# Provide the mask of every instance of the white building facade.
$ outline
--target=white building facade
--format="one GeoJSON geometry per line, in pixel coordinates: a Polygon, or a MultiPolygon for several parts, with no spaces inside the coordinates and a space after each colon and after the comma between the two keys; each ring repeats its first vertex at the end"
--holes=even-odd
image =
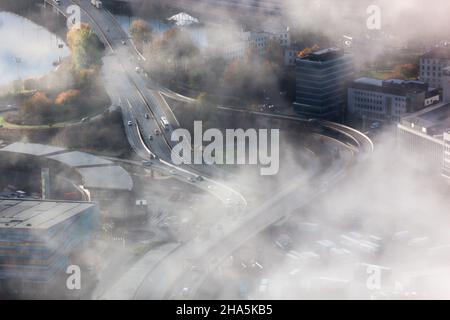
{"type": "Polygon", "coordinates": [[[444,154],[443,171],[442,173],[444,177],[450,180],[450,129],[448,129],[444,134],[444,154]]]}

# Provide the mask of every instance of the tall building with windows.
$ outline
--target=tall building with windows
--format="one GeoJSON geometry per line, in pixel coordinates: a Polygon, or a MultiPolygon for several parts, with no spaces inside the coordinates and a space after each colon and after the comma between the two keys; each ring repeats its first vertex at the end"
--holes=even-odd
{"type": "Polygon", "coordinates": [[[354,70],[353,56],[338,48],[330,48],[317,51],[296,59],[296,100],[294,104],[295,110],[306,117],[325,119],[337,119],[342,115],[346,105],[347,85],[353,80],[354,70]]]}
{"type": "Polygon", "coordinates": [[[96,204],[85,202],[70,202],[18,199],[0,199],[0,295],[5,294],[32,292],[38,293],[44,296],[61,276],[65,276],[66,267],[77,261],[72,260],[73,254],[85,248],[99,226],[99,212],[96,204]]]}
{"type": "Polygon", "coordinates": [[[450,47],[440,47],[432,50],[423,55],[420,60],[420,75],[419,79],[424,82],[428,83],[431,87],[438,88],[442,88],[443,69],[450,66],[450,47]]]}

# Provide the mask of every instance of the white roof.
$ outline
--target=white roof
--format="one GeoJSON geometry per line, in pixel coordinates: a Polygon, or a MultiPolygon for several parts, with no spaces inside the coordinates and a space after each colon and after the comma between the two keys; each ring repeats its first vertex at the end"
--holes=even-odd
{"type": "Polygon", "coordinates": [[[18,153],[31,155],[38,156],[43,156],[45,155],[63,151],[66,149],[54,146],[39,144],[27,143],[17,142],[9,145],[1,149],[0,150],[3,151],[18,153]]]}
{"type": "Polygon", "coordinates": [[[176,25],[181,26],[185,26],[190,25],[194,23],[199,23],[199,21],[198,19],[193,17],[186,13],[182,12],[181,12],[167,19],[167,20],[171,21],[175,21],[176,25]]]}
{"type": "Polygon", "coordinates": [[[383,81],[378,79],[366,77],[362,77],[357,79],[353,82],[358,83],[365,84],[380,87],[382,87],[383,81]]]}

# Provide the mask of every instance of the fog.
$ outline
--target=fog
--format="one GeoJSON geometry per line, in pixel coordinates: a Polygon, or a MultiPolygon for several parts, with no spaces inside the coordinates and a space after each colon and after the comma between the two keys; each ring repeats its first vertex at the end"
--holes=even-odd
{"type": "MultiPolygon", "coordinates": [[[[266,233],[256,242],[251,244],[251,248],[269,248],[278,264],[272,269],[270,254],[262,258],[268,265],[269,271],[263,273],[263,278],[269,279],[269,291],[265,297],[271,299],[308,299],[312,298],[325,299],[357,299],[380,298],[397,299],[420,298],[448,299],[450,295],[448,263],[449,259],[447,246],[450,240],[448,233],[449,218],[448,186],[434,168],[408,153],[396,152],[397,146],[390,133],[385,133],[371,158],[350,171],[345,181],[330,189],[329,193],[302,210],[298,210],[290,220],[274,234],[266,233]],[[350,232],[360,233],[366,241],[370,235],[381,238],[382,248],[378,254],[371,255],[345,245],[341,236],[350,232]],[[292,249],[295,253],[313,252],[320,255],[321,261],[297,261],[273,245],[280,233],[289,233],[293,240],[292,249]],[[361,262],[389,268],[389,272],[382,272],[382,280],[381,290],[370,290],[365,286],[370,275],[366,271],[366,267],[360,267],[361,262]],[[351,252],[343,257],[323,249],[317,244],[321,240],[328,240],[335,243],[336,248],[346,248],[351,252]],[[317,229],[313,231],[307,229],[305,223],[317,223],[317,229]],[[318,278],[335,279],[320,284],[318,278]]],[[[256,290],[250,294],[260,298],[256,290]]],[[[241,279],[243,275],[237,275],[235,279],[241,279]]]]}
{"type": "Polygon", "coordinates": [[[0,12],[0,36],[2,40],[0,47],[0,53],[2,57],[0,60],[0,71],[2,78],[0,81],[1,86],[13,80],[16,80],[18,76],[18,71],[21,78],[41,76],[53,69],[52,63],[57,61],[59,57],[65,57],[69,55],[69,51],[65,45],[63,49],[58,49],[58,44],[64,42],[47,30],[29,21],[10,13],[0,12]],[[18,66],[14,59],[19,57],[21,61],[18,66]]]}
{"type": "MultiPolygon", "coordinates": [[[[396,289],[399,297],[450,298],[450,275],[446,270],[448,251],[433,255],[433,247],[450,244],[447,228],[449,222],[448,187],[439,175],[439,168],[432,168],[420,158],[398,148],[394,131],[388,130],[379,134],[376,140],[374,153],[364,161],[356,160],[346,171],[346,178],[338,184],[329,186],[329,190],[307,206],[292,213],[292,217],[275,232],[271,229],[253,238],[243,249],[251,249],[248,258],[264,259],[266,270],[255,276],[256,282],[269,278],[269,291],[264,298],[274,299],[293,298],[366,298],[376,294],[365,289],[366,270],[355,271],[359,262],[389,267],[391,272],[385,288],[386,295],[396,289]],[[321,261],[314,264],[296,262],[273,243],[280,234],[288,233],[293,240],[292,249],[297,252],[318,251],[316,241],[330,239],[341,248],[340,235],[354,231],[366,236],[373,235],[382,238],[383,250],[375,256],[367,255],[356,250],[343,262],[333,260],[328,253],[320,253],[321,261]],[[313,279],[319,277],[335,278],[350,283],[343,297],[339,288],[316,285],[313,279]],[[319,230],[312,232],[303,230],[305,222],[317,224],[319,230]],[[431,273],[432,277],[418,285],[413,278],[431,273]],[[394,237],[401,231],[408,231],[406,238],[399,240],[394,237]],[[417,245],[413,239],[428,238],[417,245]],[[289,275],[294,269],[301,269],[299,273],[289,275]],[[414,296],[405,296],[405,292],[414,292],[414,296]],[[259,253],[260,248],[267,248],[263,254],[259,253]]],[[[150,203],[149,213],[143,219],[121,225],[116,235],[107,234],[101,241],[112,249],[112,261],[101,261],[96,276],[100,281],[96,293],[100,297],[116,284],[127,277],[127,269],[136,265],[135,253],[150,254],[159,241],[144,244],[130,241],[123,249],[123,241],[113,239],[126,228],[151,231],[168,242],[196,242],[193,256],[220,235],[217,226],[225,232],[246,216],[244,212],[227,208],[210,193],[199,190],[166,174],[149,179],[149,171],[128,168],[141,189],[133,195],[137,198],[147,198],[150,203]],[[170,222],[171,215],[176,222],[169,231],[161,231],[157,224],[170,222]]],[[[447,14],[450,10],[450,2],[443,0],[434,0],[426,5],[418,0],[375,1],[314,1],[287,1],[287,20],[281,22],[274,16],[268,24],[292,26],[294,32],[314,32],[326,35],[332,42],[341,43],[341,35],[348,34],[358,37],[366,36],[367,5],[372,4],[381,6],[382,32],[393,36],[376,42],[375,52],[382,55],[384,43],[395,38],[395,45],[401,47],[413,40],[422,40],[429,47],[449,37],[447,14]]],[[[281,162],[279,175],[262,178],[255,167],[221,168],[212,177],[239,191],[249,202],[249,210],[257,208],[271,200],[289,184],[296,182],[301,186],[309,186],[336,161],[346,166],[346,159],[333,160],[332,153],[338,144],[328,141],[320,148],[320,137],[306,133],[304,127],[290,124],[289,131],[281,134],[281,162]],[[222,170],[229,170],[229,176],[224,175],[222,170]]],[[[215,48],[226,42],[232,43],[243,26],[240,22],[231,23],[234,18],[231,14],[224,27],[205,25],[206,33],[215,36],[209,44],[215,48]]],[[[220,266],[227,271],[218,282],[205,282],[201,291],[214,293],[215,297],[227,297],[228,279],[238,288],[243,271],[225,267],[225,262],[220,266]]],[[[281,122],[242,117],[237,120],[216,115],[214,121],[232,122],[235,126],[278,128],[286,126],[281,122]]],[[[119,88],[121,78],[116,76],[121,70],[112,58],[103,67],[102,73],[109,76],[109,88],[119,88]]],[[[167,275],[179,276],[185,269],[193,267],[195,261],[175,260],[167,275]]],[[[38,44],[28,42],[14,46],[18,56],[25,50],[45,55],[47,51],[38,44]]],[[[76,142],[76,148],[97,147],[85,133],[76,142]]],[[[159,57],[148,62],[148,69],[161,69],[159,57]]],[[[201,62],[193,58],[184,60],[183,65],[201,67],[201,62]]],[[[106,130],[103,138],[123,134],[121,130],[113,131],[106,130]]],[[[253,85],[266,85],[265,79],[256,76],[253,85]]],[[[258,288],[252,287],[248,296],[258,298],[258,288]]],[[[52,140],[61,146],[66,142],[61,135],[52,140]]],[[[190,113],[193,107],[186,105],[178,114],[190,113]]],[[[114,91],[109,92],[112,103],[119,103],[114,91]]],[[[3,38],[10,46],[13,40],[10,33],[3,38]]],[[[14,75],[13,70],[0,67],[0,71],[14,75]]],[[[86,254],[84,259],[91,259],[94,254],[86,254]]],[[[371,39],[364,42],[370,50],[371,39]]],[[[212,121],[208,113],[204,121],[212,121]]],[[[293,201],[299,201],[292,192],[293,201]]]]}

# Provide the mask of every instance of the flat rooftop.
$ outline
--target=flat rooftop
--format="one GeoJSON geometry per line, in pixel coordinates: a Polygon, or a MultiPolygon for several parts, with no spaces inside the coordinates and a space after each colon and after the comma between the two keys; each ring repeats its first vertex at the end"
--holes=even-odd
{"type": "Polygon", "coordinates": [[[427,83],[421,81],[409,80],[395,79],[381,80],[373,78],[366,77],[362,77],[353,81],[350,88],[380,92],[389,94],[404,95],[408,93],[418,93],[425,92],[428,96],[428,94],[433,92],[427,83]]]}
{"type": "Polygon", "coordinates": [[[109,166],[107,167],[84,167],[77,170],[81,175],[83,180],[83,185],[87,188],[103,189],[120,190],[132,190],[133,186],[133,182],[130,176],[126,170],[119,166],[109,166]]]}
{"type": "Polygon", "coordinates": [[[362,77],[355,80],[354,79],[354,83],[366,85],[377,87],[382,87],[383,81],[378,79],[366,77],[362,77]]]}
{"type": "Polygon", "coordinates": [[[65,164],[72,167],[94,166],[105,165],[113,165],[113,162],[90,154],[77,151],[68,152],[46,157],[52,159],[65,164]]]}
{"type": "Polygon", "coordinates": [[[23,143],[14,143],[0,149],[0,152],[7,152],[30,155],[56,161],[73,169],[81,175],[84,187],[109,190],[121,190],[130,191],[133,187],[133,182],[130,176],[126,170],[110,161],[94,155],[77,151],[72,151],[58,147],[39,144],[23,143]]]}
{"type": "Polygon", "coordinates": [[[450,59],[450,46],[448,47],[442,47],[431,50],[423,55],[423,58],[440,59],[450,59]]]}
{"type": "Polygon", "coordinates": [[[311,61],[316,62],[324,62],[333,60],[341,57],[345,54],[343,50],[339,48],[326,48],[328,49],[324,49],[313,52],[309,54],[302,58],[298,58],[301,60],[311,61]]]}
{"type": "Polygon", "coordinates": [[[415,130],[419,130],[426,129],[426,134],[433,136],[441,135],[450,129],[450,103],[442,103],[423,109],[410,115],[406,116],[401,119],[401,123],[411,128],[413,124],[415,130]]]}
{"type": "Polygon", "coordinates": [[[76,215],[94,207],[95,207],[95,204],[86,202],[67,202],[51,201],[37,200],[15,199],[4,199],[0,198],[0,228],[9,228],[32,229],[47,229],[71,218],[76,215]]]}
{"type": "Polygon", "coordinates": [[[0,150],[3,151],[32,155],[37,156],[43,156],[56,153],[61,152],[65,150],[64,148],[54,146],[38,144],[28,143],[17,142],[9,145],[1,149],[0,150]]]}

